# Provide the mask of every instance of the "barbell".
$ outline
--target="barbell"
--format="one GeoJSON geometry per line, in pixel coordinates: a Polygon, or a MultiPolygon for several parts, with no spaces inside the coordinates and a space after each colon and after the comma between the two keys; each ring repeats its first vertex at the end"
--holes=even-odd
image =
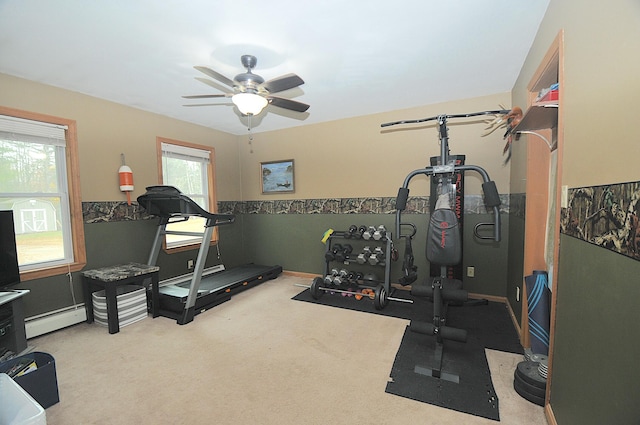
{"type": "Polygon", "coordinates": [[[313,279],[311,286],[300,284],[293,284],[296,286],[309,289],[310,292],[313,298],[317,300],[323,296],[325,292],[338,293],[346,295],[355,295],[357,300],[359,294],[362,297],[367,297],[374,301],[374,307],[378,310],[384,309],[390,300],[391,301],[413,304],[412,300],[394,297],[389,296],[387,291],[383,284],[378,285],[375,289],[365,288],[360,293],[334,288],[328,288],[323,286],[323,280],[320,276],[313,279]],[[367,293],[364,292],[368,289],[367,293]]]}

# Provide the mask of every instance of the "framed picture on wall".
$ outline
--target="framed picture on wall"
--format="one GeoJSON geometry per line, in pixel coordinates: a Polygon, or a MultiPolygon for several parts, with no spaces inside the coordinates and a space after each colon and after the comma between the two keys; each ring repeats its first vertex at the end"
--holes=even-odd
{"type": "Polygon", "coordinates": [[[267,162],[261,162],[261,177],[262,193],[264,194],[277,193],[291,193],[295,191],[294,178],[294,162],[293,158],[288,160],[284,160],[267,162]]]}

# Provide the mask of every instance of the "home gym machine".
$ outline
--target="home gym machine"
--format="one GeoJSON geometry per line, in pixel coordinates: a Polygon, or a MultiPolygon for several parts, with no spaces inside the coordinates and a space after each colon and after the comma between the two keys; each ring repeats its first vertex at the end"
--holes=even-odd
{"type": "Polygon", "coordinates": [[[427,297],[433,301],[433,318],[431,323],[427,322],[412,320],[410,324],[410,330],[418,333],[435,336],[436,344],[432,363],[428,366],[415,365],[414,372],[420,374],[457,383],[460,376],[442,370],[444,340],[467,342],[467,330],[447,326],[446,321],[447,308],[451,302],[465,302],[468,297],[467,291],[463,289],[461,280],[453,278],[448,271],[449,267],[460,263],[462,254],[462,241],[458,219],[455,212],[456,175],[469,171],[477,172],[483,180],[482,186],[486,208],[493,210],[493,223],[478,223],[474,229],[474,237],[481,239],[490,239],[500,242],[500,201],[496,186],[483,168],[473,165],[462,165],[449,152],[447,120],[457,118],[465,118],[483,115],[504,115],[510,111],[500,110],[454,115],[441,115],[424,119],[400,121],[382,124],[382,127],[404,124],[422,123],[437,120],[440,144],[440,155],[435,164],[412,172],[406,177],[403,186],[399,188],[396,203],[395,231],[397,236],[407,238],[407,245],[410,246],[410,236],[401,236],[401,227],[408,224],[401,221],[401,214],[406,208],[409,192],[408,186],[413,177],[420,175],[427,175],[436,186],[437,197],[428,225],[426,247],[426,256],[431,265],[440,266],[440,276],[426,278],[423,284],[412,285],[411,294],[418,297],[427,297]],[[493,236],[483,236],[480,230],[485,227],[492,227],[493,236]]]}
{"type": "Polygon", "coordinates": [[[151,215],[159,217],[159,222],[155,237],[147,264],[156,265],[158,257],[165,235],[181,235],[202,237],[193,273],[181,276],[162,282],[159,291],[159,315],[175,319],[182,325],[193,321],[194,316],[230,299],[232,295],[267,280],[276,278],[282,271],[281,266],[265,266],[249,264],[217,272],[203,277],[204,268],[215,226],[231,224],[236,220],[233,214],[214,214],[203,209],[194,201],[172,186],[151,186],[146,188],[146,193],[137,198],[139,204],[151,215]],[[193,216],[206,218],[203,232],[192,232],[167,230],[167,224],[186,221],[193,216]]]}

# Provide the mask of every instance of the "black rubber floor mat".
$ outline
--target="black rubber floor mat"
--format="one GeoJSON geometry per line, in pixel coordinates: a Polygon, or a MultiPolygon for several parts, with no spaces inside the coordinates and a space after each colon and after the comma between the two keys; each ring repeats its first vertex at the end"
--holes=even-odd
{"type": "Polygon", "coordinates": [[[504,303],[496,302],[489,302],[485,305],[472,305],[454,306],[450,307],[447,316],[447,325],[458,328],[465,329],[468,331],[468,342],[475,342],[482,347],[495,350],[519,354],[524,354],[524,351],[520,343],[519,336],[513,324],[507,307],[504,303]]]}
{"type": "Polygon", "coordinates": [[[388,393],[450,409],[498,421],[499,417],[498,399],[493,386],[490,373],[483,347],[472,340],[465,343],[445,341],[441,372],[459,377],[459,383],[414,373],[415,366],[431,368],[435,366],[433,356],[436,340],[431,336],[411,332],[407,327],[393,365],[386,391],[388,393]]]}
{"type": "MultiPolygon", "coordinates": [[[[340,294],[333,294],[327,293],[318,300],[314,299],[308,289],[306,289],[291,299],[323,305],[368,313],[378,314],[393,317],[411,320],[413,309],[412,304],[393,301],[389,301],[389,304],[381,310],[376,310],[374,306],[374,301],[366,296],[359,300],[354,297],[343,296],[340,294]]],[[[408,291],[395,291],[393,297],[409,299],[412,298],[408,291]]]]}
{"type": "MultiPolygon", "coordinates": [[[[447,316],[447,325],[468,330],[468,338],[466,343],[451,341],[444,341],[442,372],[460,377],[458,383],[414,373],[415,365],[433,369],[432,359],[435,348],[435,337],[406,330],[395,360],[386,389],[388,393],[495,420],[499,420],[498,400],[492,383],[484,348],[519,354],[524,354],[518,335],[505,304],[496,302],[488,302],[488,304],[449,306],[447,316]]],[[[433,311],[433,304],[424,298],[414,297],[404,291],[396,291],[393,297],[402,297],[413,300],[413,304],[391,301],[388,306],[381,310],[375,310],[372,300],[365,299],[357,301],[352,298],[327,294],[318,300],[313,299],[308,289],[293,298],[300,301],[411,320],[432,321],[433,311]]]]}
{"type": "MultiPolygon", "coordinates": [[[[505,304],[497,302],[489,302],[485,305],[466,305],[449,307],[447,325],[468,330],[468,341],[474,342],[486,348],[519,354],[524,353],[516,330],[512,322],[505,304]]],[[[392,301],[382,310],[376,310],[371,299],[364,298],[358,301],[351,297],[344,297],[338,294],[326,294],[318,300],[314,299],[308,290],[304,290],[291,299],[334,307],[412,320],[432,321],[433,311],[433,304],[425,299],[411,296],[408,291],[395,291],[393,297],[411,299],[414,304],[392,301]]]]}

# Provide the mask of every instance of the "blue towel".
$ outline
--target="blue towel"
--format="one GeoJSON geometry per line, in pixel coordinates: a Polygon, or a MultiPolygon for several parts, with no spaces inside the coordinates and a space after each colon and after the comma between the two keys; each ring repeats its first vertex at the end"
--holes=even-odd
{"type": "Polygon", "coordinates": [[[525,281],[527,294],[527,301],[530,339],[532,353],[548,355],[549,345],[550,319],[550,303],[551,293],[547,285],[548,276],[546,271],[534,271],[533,274],[525,277],[525,281]]]}

